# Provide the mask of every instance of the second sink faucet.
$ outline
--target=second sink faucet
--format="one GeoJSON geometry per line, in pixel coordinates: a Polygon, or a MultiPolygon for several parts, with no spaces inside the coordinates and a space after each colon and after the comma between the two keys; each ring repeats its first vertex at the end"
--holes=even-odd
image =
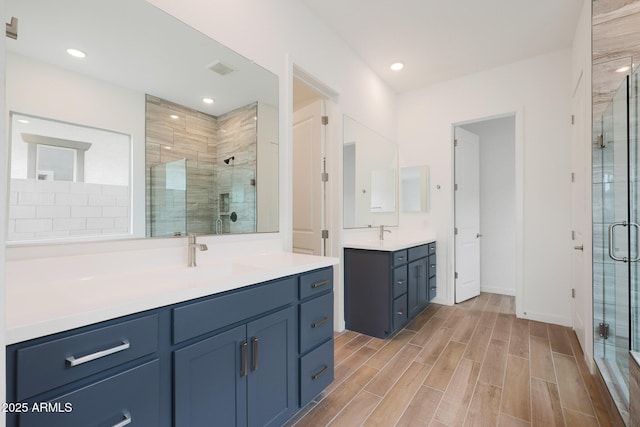
{"type": "Polygon", "coordinates": [[[379,228],[379,238],[381,241],[384,240],[384,233],[386,232],[391,233],[391,230],[385,230],[385,226],[384,225],[380,225],[379,228]]]}
{"type": "Polygon", "coordinates": [[[204,251],[208,250],[207,244],[198,244],[196,241],[196,233],[188,233],[188,267],[196,267],[196,248],[200,251],[204,251]]]}

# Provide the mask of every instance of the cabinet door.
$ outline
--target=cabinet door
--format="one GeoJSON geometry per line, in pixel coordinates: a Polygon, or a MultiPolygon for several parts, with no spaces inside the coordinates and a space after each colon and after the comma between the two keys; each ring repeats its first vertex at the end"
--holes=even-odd
{"type": "Polygon", "coordinates": [[[417,261],[418,265],[417,277],[418,285],[418,304],[420,308],[424,308],[429,302],[429,287],[428,264],[428,258],[423,258],[417,261]]]}
{"type": "Polygon", "coordinates": [[[248,347],[243,347],[246,336],[246,326],[240,326],[174,352],[175,427],[220,426],[243,426],[247,424],[246,375],[243,371],[245,359],[249,365],[248,347]]]}
{"type": "Polygon", "coordinates": [[[247,336],[250,349],[248,384],[248,426],[280,426],[297,411],[297,371],[296,306],[269,315],[247,324],[247,336]]]}
{"type": "Polygon", "coordinates": [[[411,262],[408,267],[408,273],[409,277],[408,286],[408,312],[409,318],[414,317],[428,302],[428,289],[427,266],[427,258],[424,258],[411,262]]]}

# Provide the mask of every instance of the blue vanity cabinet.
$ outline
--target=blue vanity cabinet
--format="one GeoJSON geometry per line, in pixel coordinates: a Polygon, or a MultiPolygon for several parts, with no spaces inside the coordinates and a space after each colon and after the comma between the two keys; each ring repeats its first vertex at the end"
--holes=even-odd
{"type": "Polygon", "coordinates": [[[409,317],[414,317],[424,308],[429,304],[429,245],[421,245],[409,249],[408,252],[409,266],[408,264],[409,284],[408,300],[409,302],[409,317]]]}
{"type": "Polygon", "coordinates": [[[429,254],[428,261],[428,271],[429,283],[428,298],[429,302],[433,300],[436,296],[437,291],[436,268],[437,261],[436,256],[436,243],[434,242],[428,245],[428,250],[429,254]]]}
{"type": "Polygon", "coordinates": [[[236,427],[281,426],[333,380],[333,268],[327,267],[163,307],[7,346],[7,401],[24,406],[15,406],[6,415],[7,427],[141,426],[166,427],[229,426],[236,427]],[[34,411],[34,404],[45,405],[48,411],[34,411]],[[15,408],[27,408],[23,414],[15,408]],[[70,406],[74,411],[64,412],[70,406]]]}
{"type": "Polygon", "coordinates": [[[175,351],[174,356],[174,371],[175,427],[211,426],[214,419],[216,426],[279,426],[297,411],[297,388],[295,371],[296,347],[295,331],[296,327],[295,307],[289,307],[175,351]]]}
{"type": "Polygon", "coordinates": [[[435,257],[435,242],[390,252],[386,251],[352,248],[345,248],[345,317],[347,329],[380,338],[387,338],[420,313],[429,303],[432,298],[430,285],[435,286],[435,268],[433,268],[433,277],[430,276],[430,250],[432,246],[435,257]]]}
{"type": "Polygon", "coordinates": [[[153,312],[119,319],[13,345],[7,348],[7,403],[11,402],[13,408],[7,408],[6,419],[7,427],[80,427],[98,425],[159,425],[161,400],[161,380],[159,354],[159,313],[153,312]]]}
{"type": "Polygon", "coordinates": [[[214,419],[216,426],[279,426],[297,411],[297,371],[296,367],[298,342],[297,335],[297,277],[292,276],[182,305],[173,309],[173,341],[177,346],[187,341],[188,345],[174,350],[174,407],[175,427],[209,426],[214,419]]]}
{"type": "Polygon", "coordinates": [[[333,302],[334,298],[333,287],[333,269],[321,269],[300,276],[299,285],[300,310],[299,321],[299,377],[300,381],[299,392],[299,406],[303,407],[330,384],[334,378],[333,302]]]}

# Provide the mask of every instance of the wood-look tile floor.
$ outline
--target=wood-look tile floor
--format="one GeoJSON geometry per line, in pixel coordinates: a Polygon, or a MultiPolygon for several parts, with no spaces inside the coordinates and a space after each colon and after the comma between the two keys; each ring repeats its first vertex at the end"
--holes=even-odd
{"type": "Polygon", "coordinates": [[[514,297],[483,293],[476,298],[454,306],[431,305],[392,338],[384,340],[348,331],[335,336],[335,380],[326,390],[298,413],[287,425],[292,426],[481,426],[608,426],[612,424],[594,381],[590,375],[574,332],[570,328],[515,318],[514,297]]]}

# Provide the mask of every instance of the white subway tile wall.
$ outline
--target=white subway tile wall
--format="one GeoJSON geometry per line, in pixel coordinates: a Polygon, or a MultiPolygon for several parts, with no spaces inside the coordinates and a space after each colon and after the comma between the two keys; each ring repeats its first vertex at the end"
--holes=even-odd
{"type": "Polygon", "coordinates": [[[56,181],[40,181],[32,179],[12,179],[9,200],[9,217],[8,240],[13,241],[40,239],[51,239],[75,236],[126,235],[130,232],[130,199],[129,188],[124,186],[56,181]]]}

